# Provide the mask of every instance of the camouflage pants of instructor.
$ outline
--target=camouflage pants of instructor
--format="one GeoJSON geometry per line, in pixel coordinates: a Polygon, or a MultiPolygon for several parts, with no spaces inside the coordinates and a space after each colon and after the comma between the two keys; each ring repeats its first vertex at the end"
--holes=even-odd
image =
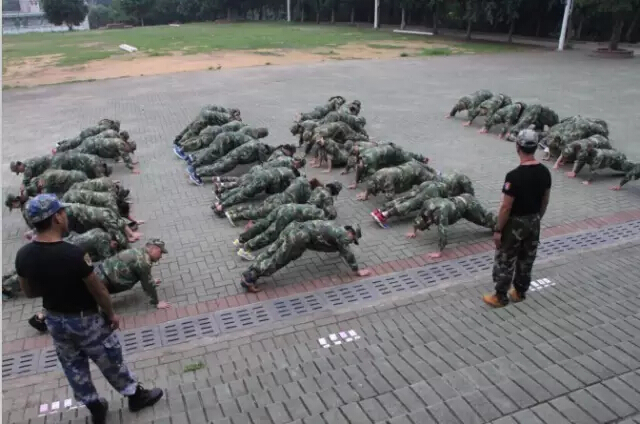
{"type": "Polygon", "coordinates": [[[506,301],[508,289],[512,285],[519,294],[524,295],[530,287],[532,267],[536,258],[540,235],[540,216],[537,214],[517,217],[510,217],[502,232],[501,246],[496,251],[493,272],[493,279],[496,285],[495,290],[501,301],[506,301]]]}
{"type": "Polygon", "coordinates": [[[59,315],[52,313],[46,313],[46,323],[53,340],[57,355],[66,376],[77,400],[85,404],[98,400],[99,396],[91,378],[89,363],[89,358],[96,364],[108,382],[121,394],[125,396],[131,396],[136,392],[137,381],[124,362],[120,342],[115,332],[110,327],[101,314],[97,313],[84,316],[59,315]]]}

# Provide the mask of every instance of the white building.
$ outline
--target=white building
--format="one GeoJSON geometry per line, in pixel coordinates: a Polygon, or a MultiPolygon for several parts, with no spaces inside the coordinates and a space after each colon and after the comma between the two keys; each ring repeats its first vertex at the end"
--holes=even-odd
{"type": "MultiPolygon", "coordinates": [[[[40,8],[39,0],[19,0],[19,11],[7,11],[3,10],[3,19],[2,30],[3,34],[16,34],[32,32],[47,32],[68,31],[67,26],[57,26],[48,22],[40,8]]],[[[72,27],[75,30],[89,30],[88,16],[81,25],[72,27]]]]}

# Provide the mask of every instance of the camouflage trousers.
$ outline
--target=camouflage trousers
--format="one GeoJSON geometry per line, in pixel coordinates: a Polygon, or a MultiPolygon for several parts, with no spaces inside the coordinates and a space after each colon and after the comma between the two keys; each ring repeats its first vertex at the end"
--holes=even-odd
{"type": "Polygon", "coordinates": [[[622,186],[628,182],[640,179],[640,164],[635,164],[634,167],[627,171],[626,175],[624,176],[619,185],[622,186]]]}
{"type": "Polygon", "coordinates": [[[120,393],[125,396],[131,396],[136,392],[137,381],[124,362],[120,343],[116,334],[109,326],[101,314],[94,314],[86,316],[65,316],[46,313],[46,323],[53,340],[59,361],[77,400],[85,404],[99,400],[99,396],[91,378],[89,363],[89,358],[96,364],[108,382],[120,393]]]}
{"type": "Polygon", "coordinates": [[[82,138],[78,137],[76,137],[76,138],[64,140],[56,147],[56,152],[62,152],[72,150],[76,148],[82,144],[83,140],[82,138]]]}
{"type": "Polygon", "coordinates": [[[248,282],[255,283],[260,276],[270,276],[291,262],[299,258],[305,252],[311,236],[308,233],[299,231],[292,231],[287,234],[281,234],[275,242],[270,245],[266,251],[260,254],[249,268],[243,275],[248,282]]]}
{"type": "Polygon", "coordinates": [[[225,156],[224,154],[217,149],[207,148],[194,154],[194,159],[191,165],[195,168],[201,167],[214,164],[217,161],[225,156]]]}
{"type": "Polygon", "coordinates": [[[244,248],[250,251],[255,251],[267,246],[276,241],[279,235],[289,223],[295,221],[300,222],[303,220],[297,220],[292,217],[286,216],[279,216],[273,221],[269,221],[265,219],[262,219],[256,222],[251,228],[240,235],[239,240],[244,244],[244,248]]]}
{"type": "Polygon", "coordinates": [[[235,205],[232,210],[229,211],[233,219],[248,220],[255,220],[264,218],[271,212],[287,202],[277,197],[271,200],[266,200],[260,204],[256,205],[235,205]]]}
{"type": "Polygon", "coordinates": [[[540,216],[537,214],[519,217],[510,217],[502,231],[501,246],[496,250],[493,271],[493,279],[496,285],[496,295],[503,300],[507,300],[507,292],[511,285],[521,294],[525,294],[530,287],[532,267],[536,258],[540,235],[540,216]]]}
{"type": "Polygon", "coordinates": [[[398,216],[402,217],[407,215],[412,212],[420,210],[425,200],[426,200],[424,196],[418,196],[417,194],[413,196],[402,196],[399,198],[388,202],[383,206],[382,212],[387,212],[387,217],[398,216]]]}
{"type": "Polygon", "coordinates": [[[254,179],[243,185],[226,192],[221,195],[220,198],[221,205],[226,208],[241,203],[246,202],[252,199],[257,195],[265,191],[269,193],[274,192],[270,186],[270,182],[259,178],[254,178],[254,179]]]}
{"type": "Polygon", "coordinates": [[[196,174],[200,177],[211,177],[226,173],[233,170],[241,162],[237,159],[232,157],[227,157],[225,156],[216,161],[212,164],[198,167],[197,168],[194,166],[196,174]]]}

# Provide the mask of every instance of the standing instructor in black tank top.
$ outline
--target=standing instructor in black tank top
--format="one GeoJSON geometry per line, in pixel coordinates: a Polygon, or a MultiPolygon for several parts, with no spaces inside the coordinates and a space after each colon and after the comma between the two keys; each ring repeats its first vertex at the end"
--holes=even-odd
{"type": "Polygon", "coordinates": [[[549,170],[535,159],[535,154],[538,144],[538,136],[535,131],[529,129],[519,132],[516,142],[516,150],[520,160],[520,166],[507,173],[502,190],[503,197],[493,238],[496,246],[495,260],[493,270],[493,279],[495,283],[495,294],[483,295],[484,302],[493,307],[502,307],[507,305],[510,298],[513,303],[523,301],[530,284],[532,267],[536,258],[540,235],[540,222],[546,211],[550,197],[551,177],[549,170]]]}

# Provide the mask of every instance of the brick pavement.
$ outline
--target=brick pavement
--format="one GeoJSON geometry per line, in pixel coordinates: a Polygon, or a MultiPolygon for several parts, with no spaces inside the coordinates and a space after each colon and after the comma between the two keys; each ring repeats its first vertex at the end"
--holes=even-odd
{"type": "MultiPolygon", "coordinates": [[[[240,107],[247,123],[269,127],[271,134],[267,139],[274,144],[292,140],[287,128],[296,111],[307,110],[333,92],[361,100],[370,135],[429,155],[440,170],[460,170],[473,178],[479,198],[493,208],[498,205],[501,178],[515,163],[512,145],[461,126],[462,121],[442,119],[454,101],[461,95],[482,87],[508,92],[513,98],[548,103],[562,116],[579,113],[609,120],[613,142],[632,158],[640,158],[640,145],[631,141],[640,128],[634,117],[638,106],[636,60],[621,62],[598,61],[575,52],[564,54],[538,52],[513,55],[465,56],[416,60],[334,62],[301,67],[271,67],[127,79],[3,92],[3,192],[17,189],[19,179],[8,172],[9,161],[47,152],[54,141],[71,136],[103,116],[116,117],[138,142],[143,175],[134,176],[117,167],[116,176],[133,189],[134,215],[147,221],[143,229],[146,235],[165,238],[171,253],[159,265],[156,272],[163,280],[159,295],[192,314],[201,302],[217,302],[241,293],[237,277],[247,264],[236,257],[229,243],[239,231],[211,215],[209,190],[188,185],[182,164],[170,152],[171,139],[205,103],[219,103],[240,107]]],[[[554,193],[544,226],[550,228],[640,208],[640,190],[631,183],[626,191],[616,193],[605,189],[613,180],[604,178],[589,188],[555,174],[554,193]]],[[[375,227],[367,213],[381,201],[356,202],[352,191],[345,190],[338,199],[339,222],[359,221],[364,223],[364,240],[356,254],[364,267],[421,256],[436,247],[434,234],[423,235],[416,241],[403,238],[408,222],[396,222],[386,232],[375,227]]],[[[295,287],[298,282],[333,277],[338,269],[343,274],[346,267],[337,257],[310,253],[265,282],[277,288],[295,287]]],[[[35,336],[24,320],[40,309],[40,300],[19,299],[3,307],[3,341],[8,342],[35,336]]],[[[3,209],[3,269],[11,269],[25,227],[20,216],[3,209]]],[[[153,314],[142,292],[138,289],[116,297],[117,309],[127,316],[153,314]]],[[[452,228],[450,239],[453,248],[486,241],[486,232],[462,222],[452,228]]],[[[332,178],[347,181],[335,172],[332,178]]]]}
{"type": "MultiPolygon", "coordinates": [[[[156,407],[133,415],[122,410],[121,397],[108,389],[102,377],[96,377],[96,385],[112,404],[110,423],[349,423],[549,423],[633,423],[640,412],[640,271],[637,267],[640,244],[636,241],[596,252],[571,254],[559,261],[539,262],[534,269],[534,278],[547,278],[556,284],[529,294],[527,301],[498,310],[487,309],[478,298],[492,286],[483,277],[429,289],[416,294],[364,308],[346,308],[329,315],[298,319],[270,328],[236,334],[204,343],[200,342],[136,354],[130,358],[136,373],[147,383],[167,388],[167,395],[156,407]],[[324,349],[318,339],[353,329],[361,339],[324,349]],[[185,372],[184,367],[199,362],[205,366],[196,372],[185,372]]],[[[37,418],[39,405],[67,399],[70,394],[60,371],[6,382],[3,388],[3,422],[14,424],[59,423],[85,423],[85,408],[37,418]]]]}

